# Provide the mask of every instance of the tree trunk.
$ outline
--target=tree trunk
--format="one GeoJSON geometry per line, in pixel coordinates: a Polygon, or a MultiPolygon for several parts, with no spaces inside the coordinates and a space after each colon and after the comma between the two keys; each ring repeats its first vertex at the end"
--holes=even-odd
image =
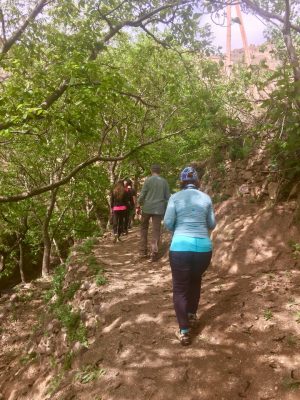
{"type": "Polygon", "coordinates": [[[25,278],[24,269],[24,251],[23,242],[24,241],[20,240],[19,245],[19,268],[21,280],[22,283],[24,283],[26,282],[25,278]]]}
{"type": "Polygon", "coordinates": [[[2,272],[4,270],[5,266],[5,258],[3,254],[0,254],[0,272],[2,272]]]}
{"type": "Polygon", "coordinates": [[[282,31],[284,40],[287,50],[288,55],[293,71],[294,80],[295,84],[295,95],[297,107],[300,108],[300,103],[299,99],[300,95],[300,63],[295,46],[294,45],[291,30],[290,13],[291,13],[289,0],[285,0],[286,5],[285,20],[284,26],[282,31]]]}
{"type": "Polygon", "coordinates": [[[53,212],[56,201],[57,191],[58,193],[58,188],[53,189],[51,193],[50,201],[42,227],[43,244],[44,246],[43,254],[42,271],[42,276],[44,277],[48,276],[50,268],[50,261],[52,241],[49,232],[49,228],[50,222],[53,212]]]}
{"type": "Polygon", "coordinates": [[[50,267],[51,244],[51,240],[48,229],[48,226],[45,226],[45,223],[43,226],[43,243],[44,247],[43,252],[42,271],[42,276],[44,277],[48,276],[50,267]]]}
{"type": "Polygon", "coordinates": [[[18,243],[19,251],[19,262],[18,260],[19,270],[22,284],[26,282],[25,278],[24,267],[24,240],[26,236],[27,232],[29,228],[28,225],[28,212],[26,212],[26,214],[22,216],[21,220],[20,221],[20,229],[16,233],[18,243]]]}
{"type": "Polygon", "coordinates": [[[61,252],[58,244],[56,240],[55,239],[54,237],[53,242],[56,249],[57,254],[60,260],[60,263],[63,264],[64,262],[64,260],[61,254],[61,252]]]}

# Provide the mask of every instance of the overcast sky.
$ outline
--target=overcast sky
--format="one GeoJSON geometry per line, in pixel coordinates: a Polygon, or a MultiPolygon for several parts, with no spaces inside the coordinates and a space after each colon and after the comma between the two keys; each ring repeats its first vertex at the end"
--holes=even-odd
{"type": "MultiPolygon", "coordinates": [[[[243,18],[246,32],[249,44],[254,44],[258,45],[264,43],[266,40],[263,33],[266,27],[257,17],[243,13],[243,18]]],[[[215,37],[214,42],[214,46],[221,46],[225,52],[226,48],[226,25],[225,27],[214,24],[211,20],[209,15],[201,20],[203,24],[204,23],[208,23],[211,25],[212,31],[215,37]]],[[[232,49],[239,48],[243,48],[239,24],[233,22],[232,27],[232,49]]],[[[232,13],[232,18],[236,17],[235,9],[233,6],[232,13]]]]}

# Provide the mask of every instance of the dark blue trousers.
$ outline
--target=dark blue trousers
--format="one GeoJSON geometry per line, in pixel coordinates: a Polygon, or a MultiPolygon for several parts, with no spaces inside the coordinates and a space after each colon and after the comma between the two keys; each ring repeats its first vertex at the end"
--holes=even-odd
{"type": "Polygon", "coordinates": [[[173,286],[173,299],[175,311],[179,326],[180,329],[185,329],[189,328],[188,313],[196,314],[200,298],[202,276],[208,267],[210,263],[212,255],[212,252],[186,252],[170,251],[169,256],[172,274],[173,286]]]}

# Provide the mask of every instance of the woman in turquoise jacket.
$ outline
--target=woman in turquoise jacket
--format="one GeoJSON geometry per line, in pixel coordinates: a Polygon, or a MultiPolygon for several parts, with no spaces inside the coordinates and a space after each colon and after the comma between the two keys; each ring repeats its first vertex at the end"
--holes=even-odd
{"type": "Polygon", "coordinates": [[[168,230],[173,231],[173,236],[170,248],[170,263],[172,272],[173,290],[173,301],[179,328],[176,334],[182,345],[186,345],[190,344],[190,328],[196,317],[200,296],[202,275],[208,267],[210,263],[212,255],[212,243],[208,232],[216,227],[216,223],[211,198],[206,194],[202,192],[198,189],[199,183],[197,173],[192,167],[187,167],[181,172],[180,177],[182,190],[172,195],[170,198],[164,218],[164,224],[168,230]]]}

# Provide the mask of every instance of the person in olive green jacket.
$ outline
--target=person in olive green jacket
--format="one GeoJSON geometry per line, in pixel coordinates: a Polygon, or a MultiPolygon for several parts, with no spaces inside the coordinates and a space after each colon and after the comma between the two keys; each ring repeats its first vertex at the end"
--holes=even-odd
{"type": "Polygon", "coordinates": [[[160,238],[161,224],[170,195],[169,186],[166,180],[160,176],[161,169],[159,164],[154,164],[151,168],[152,175],[146,179],[141,191],[138,201],[137,214],[140,210],[140,204],[142,207],[141,234],[140,252],[142,257],[148,257],[147,251],[148,233],[150,218],[152,221],[152,230],[151,253],[152,262],[158,260],[158,246],[160,238]]]}

